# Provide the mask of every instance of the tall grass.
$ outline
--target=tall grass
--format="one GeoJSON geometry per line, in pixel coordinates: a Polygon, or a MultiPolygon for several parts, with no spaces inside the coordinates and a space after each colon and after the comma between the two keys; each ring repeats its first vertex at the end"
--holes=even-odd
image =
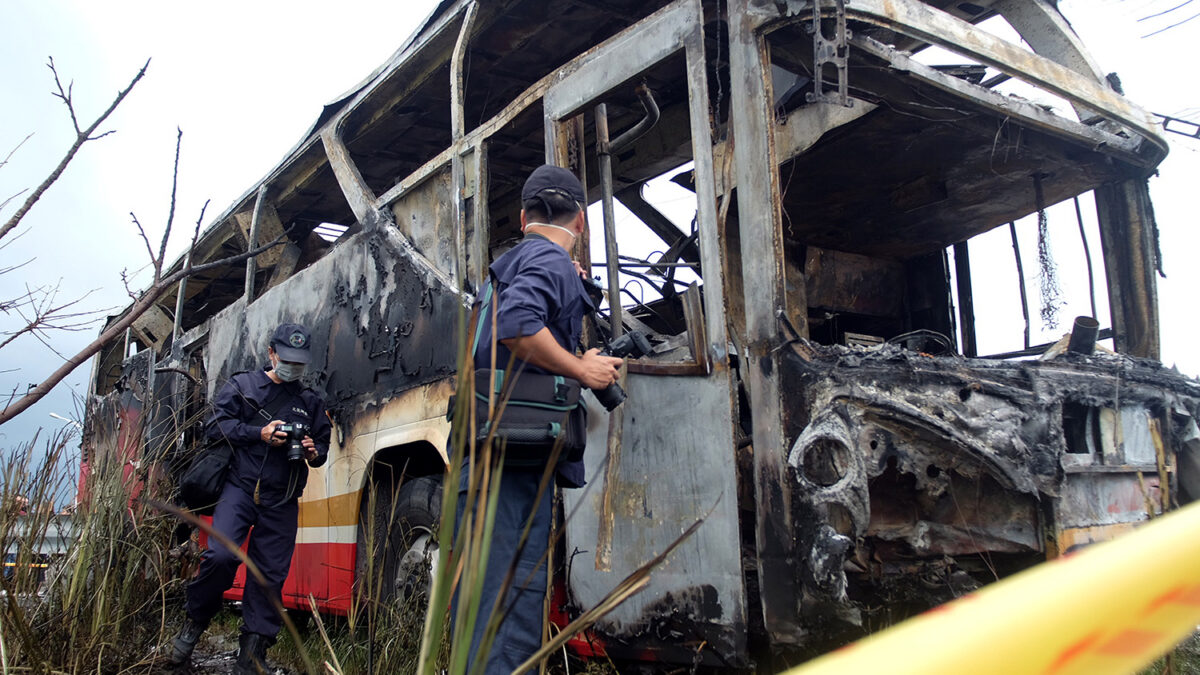
{"type": "Polygon", "coordinates": [[[0,543],[10,564],[0,581],[4,597],[0,606],[0,659],[4,669],[27,669],[37,672],[150,672],[154,659],[154,650],[163,640],[183,561],[170,551],[176,521],[130,498],[136,483],[149,496],[166,488],[147,468],[127,464],[114,456],[92,458],[86,499],[68,513],[56,512],[56,502],[78,479],[77,457],[72,448],[78,439],[72,430],[53,433],[40,447],[37,438],[9,452],[0,466],[3,483],[0,487],[0,543]],[[50,542],[62,536],[65,547],[50,551],[50,542]]]}

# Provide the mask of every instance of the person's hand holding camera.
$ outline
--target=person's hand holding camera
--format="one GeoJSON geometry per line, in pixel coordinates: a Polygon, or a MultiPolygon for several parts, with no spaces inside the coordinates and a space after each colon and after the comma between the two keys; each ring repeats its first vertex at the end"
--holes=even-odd
{"type": "Polygon", "coordinates": [[[288,437],[286,433],[277,430],[278,425],[284,424],[282,420],[273,420],[260,429],[260,440],[270,446],[279,446],[286,442],[288,437]]]}
{"type": "Polygon", "coordinates": [[[318,453],[314,441],[310,436],[306,435],[300,442],[304,449],[304,459],[310,462],[318,457],[318,453]]]}
{"type": "Polygon", "coordinates": [[[616,381],[619,374],[618,368],[623,364],[623,359],[601,355],[599,349],[593,348],[584,353],[580,358],[582,366],[578,378],[583,385],[591,389],[604,389],[616,381]]]}

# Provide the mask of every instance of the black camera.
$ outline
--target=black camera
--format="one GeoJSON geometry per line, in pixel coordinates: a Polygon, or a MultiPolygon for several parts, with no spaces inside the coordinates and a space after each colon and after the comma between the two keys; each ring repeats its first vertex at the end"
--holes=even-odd
{"type": "Polygon", "coordinates": [[[281,424],[276,427],[276,432],[281,432],[287,434],[287,438],[290,443],[287,453],[287,460],[293,462],[303,461],[305,458],[305,449],[302,444],[302,440],[309,432],[309,426],[303,423],[294,422],[281,424]]]}
{"type": "MultiPolygon", "coordinates": [[[[652,347],[646,335],[640,331],[634,330],[608,342],[600,354],[605,356],[638,358],[650,354],[652,347]]],[[[623,389],[615,382],[601,390],[592,390],[598,401],[610,412],[622,403],[627,396],[623,389]]],[[[603,289],[595,278],[582,277],[584,288],[597,309],[604,300],[603,289]]],[[[597,312],[592,312],[593,323],[603,338],[606,334],[597,318],[597,312]]]]}
{"type": "MultiPolygon", "coordinates": [[[[600,354],[605,356],[639,358],[650,353],[651,346],[647,337],[640,331],[634,330],[610,341],[600,354]]],[[[628,397],[618,383],[614,382],[603,389],[593,389],[594,394],[599,402],[610,412],[622,403],[628,397]]]]}

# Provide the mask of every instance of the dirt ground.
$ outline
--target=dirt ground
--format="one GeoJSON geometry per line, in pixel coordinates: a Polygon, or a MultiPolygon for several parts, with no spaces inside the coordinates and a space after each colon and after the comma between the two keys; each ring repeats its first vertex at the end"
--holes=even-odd
{"type": "MultiPolygon", "coordinates": [[[[222,613],[203,637],[194,654],[190,665],[173,671],[164,669],[163,673],[174,673],[178,675],[221,675],[232,671],[236,660],[238,647],[237,616],[227,611],[222,613]]],[[[1179,645],[1171,655],[1169,668],[1166,657],[1159,658],[1139,675],[1200,675],[1200,629],[1195,634],[1179,645]]],[[[298,664],[292,667],[280,662],[280,656],[284,661],[296,656],[293,649],[275,647],[268,652],[269,675],[300,675],[304,668],[298,664]]],[[[570,672],[597,675],[621,675],[611,664],[597,662],[582,664],[573,660],[570,672]]],[[[549,669],[551,673],[564,673],[561,663],[549,669]]],[[[687,673],[687,669],[665,672],[687,673]]]]}

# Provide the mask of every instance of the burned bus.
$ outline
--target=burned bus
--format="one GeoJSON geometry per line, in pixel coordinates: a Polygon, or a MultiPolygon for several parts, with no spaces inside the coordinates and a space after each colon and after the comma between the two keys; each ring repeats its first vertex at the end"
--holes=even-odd
{"type": "Polygon", "coordinates": [[[444,0],[393,57],[355,91],[326,107],[301,143],[203,232],[190,258],[211,261],[279,238],[284,243],[240,265],[195,275],[137,319],[125,344],[112,344],[94,361],[87,445],[90,454],[120,452],[136,429],[168,467],[194,442],[205,402],[232,373],[258,366],[271,328],[285,319],[312,327],[314,359],[305,383],[324,393],[334,425],[329,462],[313,472],[300,505],[300,531],[284,599],[346,613],[367,552],[362,534],[376,503],[401,508],[407,522],[382,564],[396,587],[426,566],[448,439],[447,400],[455,386],[458,328],[493,259],[519,239],[520,182],[547,161],[574,170],[589,190],[590,234],[573,255],[609,288],[602,324],[614,333],[637,328],[650,336],[652,351],[627,365],[625,404],[609,415],[591,399],[586,488],[561,493],[564,534],[557,553],[556,619],[578,615],[702,516],[705,522],[654,574],[648,588],[596,623],[581,651],[644,659],[746,667],[760,648],[820,650],[1092,541],[1109,538],[1194,495],[1200,385],[1158,364],[1155,227],[1146,181],[1168,150],[1159,128],[1097,67],[1052,0],[624,0],[557,3],[549,21],[544,0],[444,0]],[[1082,319],[1071,349],[1035,347],[999,357],[976,353],[969,247],[972,239],[1058,202],[1094,194],[1111,326],[1082,319]],[[1057,108],[1003,91],[1006,80],[1055,97],[1057,108]],[[999,23],[1020,37],[1021,45],[986,29],[999,23]],[[935,49],[952,56],[948,65],[925,58],[935,49]],[[1095,349],[1096,337],[1112,339],[1113,350],[1095,349]]]}

